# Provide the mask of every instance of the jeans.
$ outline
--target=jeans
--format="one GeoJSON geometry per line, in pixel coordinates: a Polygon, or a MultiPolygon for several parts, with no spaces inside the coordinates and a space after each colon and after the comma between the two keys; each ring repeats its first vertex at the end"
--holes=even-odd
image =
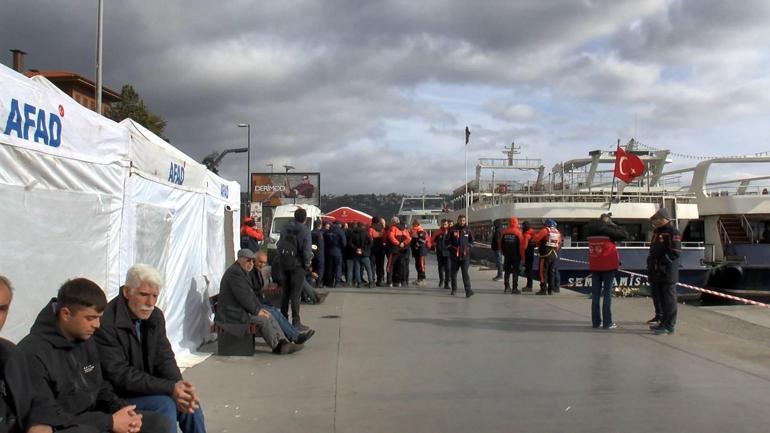
{"type": "Polygon", "coordinates": [[[270,313],[275,319],[281,329],[284,333],[286,337],[290,341],[295,341],[299,334],[295,327],[291,325],[286,317],[276,308],[272,306],[265,305],[261,306],[270,313]]]}
{"type": "Polygon", "coordinates": [[[503,276],[503,256],[500,250],[493,250],[495,262],[495,264],[497,272],[495,278],[502,278],[503,276]]]}
{"type": "Polygon", "coordinates": [[[359,282],[363,282],[362,274],[365,269],[367,276],[367,280],[370,287],[374,285],[374,281],[375,277],[373,273],[371,261],[369,256],[361,256],[356,259],[356,265],[358,272],[357,276],[359,282]]]}
{"type": "Polygon", "coordinates": [[[591,314],[593,327],[603,326],[605,328],[609,328],[613,323],[611,313],[611,309],[612,289],[614,284],[615,270],[609,271],[596,271],[592,272],[592,301],[591,314]],[[603,301],[600,313],[600,299],[603,294],[603,301]]]}
{"type": "Polygon", "coordinates": [[[353,286],[355,282],[355,284],[360,284],[361,280],[359,261],[358,258],[348,258],[346,261],[347,266],[346,273],[346,281],[348,285],[353,286]]]}
{"type": "Polygon", "coordinates": [[[174,401],[170,396],[164,395],[147,395],[149,396],[136,397],[128,399],[132,404],[136,405],[136,410],[158,413],[166,419],[170,428],[169,433],[177,433],[177,422],[182,433],[206,433],[204,418],[200,405],[193,414],[178,412],[174,401]]]}

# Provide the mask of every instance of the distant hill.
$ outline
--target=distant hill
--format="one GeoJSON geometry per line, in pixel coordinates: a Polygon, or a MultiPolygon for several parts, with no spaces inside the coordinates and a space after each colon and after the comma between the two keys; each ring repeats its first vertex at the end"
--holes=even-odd
{"type": "Polygon", "coordinates": [[[397,213],[399,209],[403,195],[399,194],[392,193],[388,194],[356,194],[334,195],[322,195],[321,200],[321,208],[324,214],[340,207],[350,207],[364,212],[374,216],[381,216],[387,219],[397,213]]]}
{"type": "MultiPolygon", "coordinates": [[[[329,212],[340,207],[350,207],[364,212],[374,216],[380,216],[388,219],[397,214],[404,194],[389,193],[391,194],[356,194],[334,195],[322,195],[321,200],[321,208],[324,213],[329,212]]],[[[445,197],[446,201],[449,202],[449,197],[445,197]]]]}

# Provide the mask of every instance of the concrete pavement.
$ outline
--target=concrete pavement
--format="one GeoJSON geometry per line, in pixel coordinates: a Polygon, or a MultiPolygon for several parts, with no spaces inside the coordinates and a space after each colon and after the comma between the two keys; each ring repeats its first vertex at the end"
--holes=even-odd
{"type": "Polygon", "coordinates": [[[469,299],[431,288],[357,289],[333,290],[324,305],[303,307],[303,320],[318,332],[302,351],[288,356],[274,356],[264,347],[255,357],[213,357],[184,373],[199,389],[210,432],[499,432],[766,432],[770,413],[770,328],[696,307],[681,305],[678,331],[672,336],[652,336],[643,322],[653,315],[650,301],[642,298],[614,298],[613,312],[620,329],[595,331],[590,325],[590,299],[568,290],[552,297],[502,294],[502,283],[491,282],[493,272],[474,269],[472,276],[477,295],[469,299]]]}

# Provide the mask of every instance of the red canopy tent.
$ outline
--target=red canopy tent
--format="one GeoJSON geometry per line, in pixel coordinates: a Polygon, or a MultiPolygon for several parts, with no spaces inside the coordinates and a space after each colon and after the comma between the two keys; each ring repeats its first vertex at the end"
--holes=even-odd
{"type": "Polygon", "coordinates": [[[327,213],[326,214],[327,217],[334,217],[337,222],[344,223],[359,222],[365,225],[370,225],[371,223],[372,216],[366,213],[347,207],[341,207],[327,213]]]}

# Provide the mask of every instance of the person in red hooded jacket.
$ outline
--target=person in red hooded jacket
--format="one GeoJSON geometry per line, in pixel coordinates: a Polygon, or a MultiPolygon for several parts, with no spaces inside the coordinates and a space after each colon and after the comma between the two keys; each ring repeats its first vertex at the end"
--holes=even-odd
{"type": "Polygon", "coordinates": [[[524,257],[526,245],[524,238],[519,228],[517,217],[510,217],[508,226],[500,234],[498,249],[502,254],[504,261],[503,270],[504,268],[504,293],[509,291],[513,294],[522,294],[518,287],[518,278],[522,260],[524,257]],[[510,284],[509,279],[513,275],[512,284],[510,284]]]}
{"type": "Polygon", "coordinates": [[[415,263],[415,267],[417,275],[416,285],[420,286],[424,285],[426,276],[425,267],[425,257],[430,246],[430,237],[426,231],[421,226],[418,220],[414,218],[410,232],[411,239],[410,244],[415,263]]]}
{"type": "Polygon", "coordinates": [[[247,216],[244,219],[240,229],[241,243],[241,248],[247,248],[255,252],[259,251],[260,242],[264,241],[264,235],[262,231],[256,228],[256,223],[252,217],[247,216]]]}

